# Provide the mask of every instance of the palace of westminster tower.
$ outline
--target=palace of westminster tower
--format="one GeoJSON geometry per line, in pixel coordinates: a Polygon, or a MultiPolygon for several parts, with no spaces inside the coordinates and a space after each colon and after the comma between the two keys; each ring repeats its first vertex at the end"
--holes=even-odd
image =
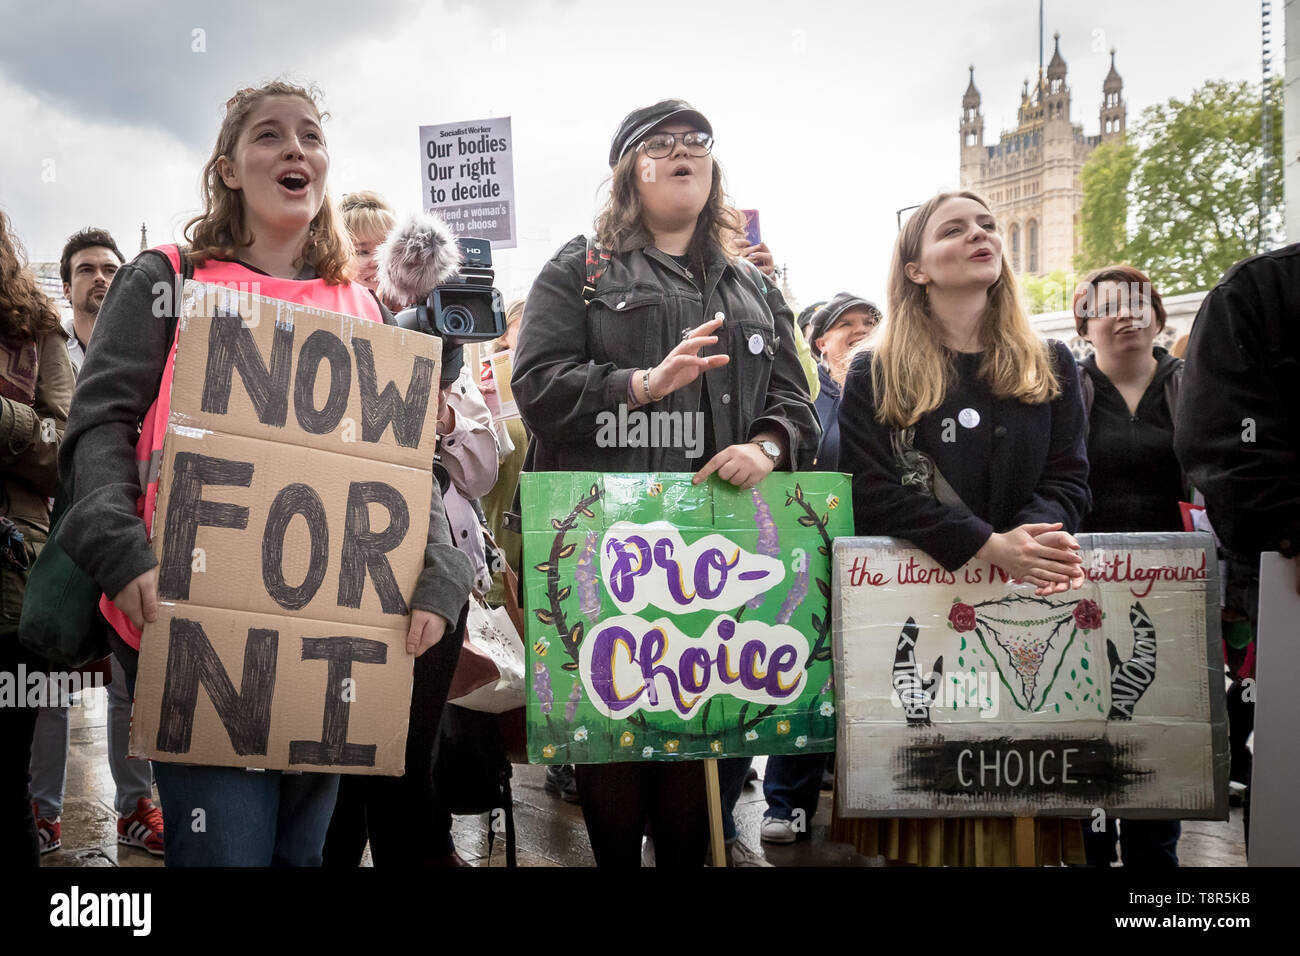
{"type": "Polygon", "coordinates": [[[1116,70],[1112,49],[1110,70],[1103,83],[1099,135],[1084,136],[1081,125],[1071,122],[1071,94],[1066,82],[1067,66],[1060,53],[1058,32],[1052,59],[1033,90],[1027,80],[1021,94],[1017,128],[1002,132],[996,145],[985,145],[981,96],[974,83],[972,65],[970,82],[962,100],[960,187],[980,193],[990,204],[1004,234],[1004,250],[1017,274],[1044,274],[1057,270],[1071,271],[1074,254],[1078,251],[1078,225],[1083,196],[1079,172],[1097,144],[1124,139],[1127,109],[1122,97],[1122,80],[1116,70]]]}

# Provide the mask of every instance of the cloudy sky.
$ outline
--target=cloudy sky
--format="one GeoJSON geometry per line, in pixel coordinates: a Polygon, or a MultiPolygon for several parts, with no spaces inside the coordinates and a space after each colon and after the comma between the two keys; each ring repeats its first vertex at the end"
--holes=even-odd
{"type": "MultiPolygon", "coordinates": [[[[328,106],[332,194],[372,187],[406,210],[420,203],[419,125],[512,116],[519,247],[498,253],[498,285],[509,295],[520,294],[556,247],[589,227],[604,179],[609,138],[627,111],[668,96],[686,98],[710,118],[735,204],[760,210],[764,238],[789,269],[793,293],[805,304],[843,288],[880,298],[900,208],[957,185],[960,101],[972,63],[985,114],[987,143],[1014,123],[1021,82],[1038,68],[1038,4],[1032,0],[893,2],[663,2],[338,0],[287,3],[0,0],[0,201],[35,261],[56,259],[66,235],[87,224],[106,226],[132,255],[144,221],[151,245],[174,239],[197,205],[197,176],[213,144],[226,99],[236,90],[278,76],[317,82],[328,106]]],[[[1058,30],[1073,94],[1072,119],[1097,134],[1101,83],[1114,45],[1132,122],[1144,107],[1191,91],[1209,78],[1259,80],[1259,4],[1254,0],[1099,0],[1087,3],[1047,0],[1045,59],[1058,30]]],[[[1281,47],[1281,3],[1275,3],[1275,45],[1281,47]]]]}

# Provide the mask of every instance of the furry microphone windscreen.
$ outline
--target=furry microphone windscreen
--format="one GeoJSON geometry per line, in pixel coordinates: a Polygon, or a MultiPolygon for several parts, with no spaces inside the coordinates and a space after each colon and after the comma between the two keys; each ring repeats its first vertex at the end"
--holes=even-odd
{"type": "Polygon", "coordinates": [[[390,303],[398,303],[404,307],[424,300],[434,288],[456,274],[461,263],[460,249],[452,231],[439,217],[428,213],[416,213],[391,232],[377,251],[379,281],[377,290],[381,298],[390,303]]]}

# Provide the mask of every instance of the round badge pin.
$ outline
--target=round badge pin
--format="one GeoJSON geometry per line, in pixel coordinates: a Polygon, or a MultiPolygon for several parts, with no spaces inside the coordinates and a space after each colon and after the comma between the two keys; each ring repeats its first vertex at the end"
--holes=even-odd
{"type": "Polygon", "coordinates": [[[971,429],[977,427],[980,422],[980,415],[975,409],[967,407],[961,410],[958,415],[958,420],[962,426],[971,429]]]}
{"type": "Polygon", "coordinates": [[[748,340],[748,347],[751,353],[757,355],[763,350],[764,346],[763,338],[757,333],[753,333],[748,340]]]}

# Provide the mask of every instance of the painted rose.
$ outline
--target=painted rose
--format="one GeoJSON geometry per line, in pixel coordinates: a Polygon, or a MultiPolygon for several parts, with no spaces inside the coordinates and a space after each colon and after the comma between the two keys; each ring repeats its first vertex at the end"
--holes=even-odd
{"type": "Polygon", "coordinates": [[[1102,623],[1102,613],[1100,608],[1092,599],[1082,599],[1076,605],[1073,611],[1073,616],[1078,628],[1085,631],[1100,628],[1102,623]]]}
{"type": "Polygon", "coordinates": [[[954,602],[949,615],[949,623],[953,629],[959,632],[973,631],[976,625],[976,613],[974,608],[970,605],[958,602],[954,602]]]}

